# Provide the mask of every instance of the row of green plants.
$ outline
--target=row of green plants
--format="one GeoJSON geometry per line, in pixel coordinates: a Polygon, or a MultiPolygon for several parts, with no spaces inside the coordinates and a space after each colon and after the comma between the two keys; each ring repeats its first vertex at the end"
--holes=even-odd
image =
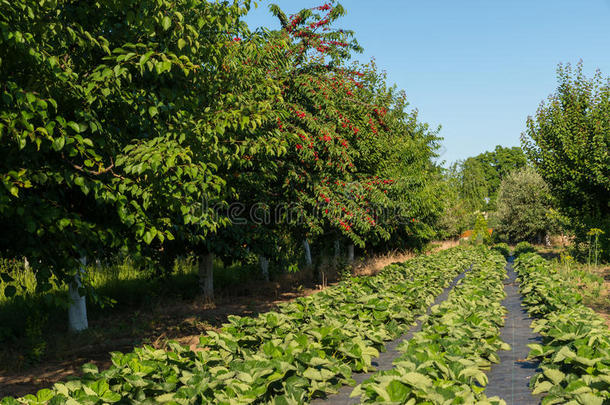
{"type": "Polygon", "coordinates": [[[534,394],[544,394],[542,404],[573,404],[600,405],[610,403],[610,332],[601,317],[582,303],[582,297],[573,284],[561,276],[557,267],[535,253],[523,254],[516,260],[515,269],[518,273],[524,300],[530,314],[537,318],[533,323],[534,330],[543,336],[543,344],[531,344],[529,358],[540,360],[540,371],[530,382],[534,394]]]}
{"type": "Polygon", "coordinates": [[[399,346],[402,355],[396,359],[392,370],[377,373],[354,390],[351,396],[361,396],[362,403],[435,403],[439,404],[460,403],[505,404],[503,400],[496,397],[487,398],[483,392],[488,381],[484,370],[488,370],[492,363],[499,363],[498,350],[510,350],[509,345],[500,339],[499,332],[504,322],[505,309],[500,302],[505,297],[503,279],[507,276],[504,268],[506,261],[500,254],[480,246],[472,255],[473,267],[449,294],[448,300],[431,308],[431,313],[425,320],[421,331],[399,346]]]}
{"type": "MultiPolygon", "coordinates": [[[[391,264],[374,277],[353,277],[319,293],[281,305],[278,309],[253,318],[233,316],[219,332],[211,332],[201,337],[200,349],[193,351],[174,343],[170,344],[171,351],[156,350],[146,346],[127,354],[113,353],[111,368],[100,372],[94,365],[85,365],[82,379],[55,384],[52,389],[45,389],[20,399],[22,403],[86,404],[149,402],[163,402],[176,404],[215,403],[229,404],[270,402],[280,404],[306,403],[312,398],[333,393],[343,384],[353,384],[351,372],[372,370],[371,361],[384,348],[384,343],[401,335],[454,277],[465,270],[480,253],[471,248],[458,247],[427,256],[421,256],[401,264],[391,264]]],[[[14,398],[3,398],[2,405],[20,403],[14,398]]]]}

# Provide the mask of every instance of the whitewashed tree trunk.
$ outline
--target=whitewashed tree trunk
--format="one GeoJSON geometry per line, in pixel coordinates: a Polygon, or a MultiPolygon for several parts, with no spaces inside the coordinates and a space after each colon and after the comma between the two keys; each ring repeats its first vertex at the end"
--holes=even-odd
{"type": "Polygon", "coordinates": [[[198,268],[199,276],[199,283],[202,294],[204,305],[214,305],[213,271],[214,253],[209,253],[204,256],[199,258],[198,268]]]}
{"type": "Polygon", "coordinates": [[[348,246],[348,262],[350,262],[350,263],[354,261],[354,246],[351,242],[348,246]]]}
{"type": "Polygon", "coordinates": [[[310,246],[307,239],[303,239],[303,244],[305,252],[305,256],[306,264],[308,267],[313,265],[311,253],[310,246]]]}
{"type": "Polygon", "coordinates": [[[24,268],[27,272],[30,268],[30,265],[28,260],[27,257],[24,257],[24,268]]]}
{"type": "Polygon", "coordinates": [[[269,282],[269,259],[263,256],[259,256],[259,262],[264,280],[269,282]]]}
{"type": "Polygon", "coordinates": [[[80,295],[79,289],[82,285],[81,279],[83,274],[85,273],[86,257],[81,257],[81,266],[75,276],[73,281],[69,285],[69,295],[71,302],[68,310],[69,320],[69,328],[71,331],[78,332],[82,331],[88,328],[88,323],[85,297],[80,295]]]}

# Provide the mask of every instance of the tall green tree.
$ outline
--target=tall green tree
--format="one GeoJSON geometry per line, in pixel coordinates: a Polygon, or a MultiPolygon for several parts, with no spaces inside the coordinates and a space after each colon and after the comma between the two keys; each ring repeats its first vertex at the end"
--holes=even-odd
{"type": "Polygon", "coordinates": [[[501,182],[504,177],[510,173],[527,165],[527,159],[523,151],[520,147],[504,147],[498,144],[493,151],[486,151],[470,159],[478,161],[481,165],[487,185],[487,198],[489,199],[486,205],[486,210],[494,210],[498,191],[501,182]]]}
{"type": "Polygon", "coordinates": [[[472,212],[469,209],[469,205],[462,196],[462,187],[461,168],[458,161],[442,171],[442,175],[438,182],[440,189],[436,194],[441,202],[442,212],[435,225],[439,239],[455,238],[474,224],[472,212]]]}
{"type": "MultiPolygon", "coordinates": [[[[585,76],[581,62],[574,69],[569,65],[560,65],[557,71],[558,79],[558,89],[539,108],[535,116],[527,118],[527,131],[522,134],[522,142],[524,151],[538,172],[549,186],[558,203],[561,210],[569,219],[573,230],[581,241],[586,241],[586,232],[591,228],[602,228],[610,232],[610,78],[604,78],[599,70],[591,79],[585,76]]],[[[610,257],[610,242],[607,238],[601,241],[605,258],[610,257]]]]}
{"type": "Polygon", "coordinates": [[[468,158],[461,165],[461,195],[465,203],[468,210],[472,212],[483,209],[485,207],[489,193],[489,186],[486,178],[483,164],[477,160],[468,158]]]}
{"type": "Polygon", "coordinates": [[[2,237],[0,247],[7,256],[26,255],[36,272],[41,289],[47,288],[51,275],[69,282],[78,269],[81,256],[96,257],[125,249],[167,262],[182,248],[170,240],[189,240],[189,249],[226,222],[208,210],[196,209],[204,201],[225,201],[230,193],[216,163],[236,154],[218,140],[227,127],[242,127],[255,125],[270,107],[252,95],[255,90],[266,96],[274,91],[263,80],[256,89],[244,86],[251,96],[240,99],[232,95],[246,93],[232,84],[226,72],[239,64],[229,46],[241,30],[239,19],[247,10],[248,3],[134,0],[125,3],[109,2],[4,1],[0,10],[0,74],[4,92],[0,107],[0,135],[3,139],[0,176],[4,185],[0,193],[0,220],[4,229],[14,232],[13,238],[2,237]],[[234,89],[227,97],[227,87],[234,89]],[[235,108],[225,108],[230,102],[235,108]]]}

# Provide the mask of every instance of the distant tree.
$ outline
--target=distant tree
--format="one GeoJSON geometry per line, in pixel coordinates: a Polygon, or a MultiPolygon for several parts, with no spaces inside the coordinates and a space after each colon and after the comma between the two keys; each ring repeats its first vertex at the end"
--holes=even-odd
{"type": "MultiPolygon", "coordinates": [[[[610,227],[610,78],[604,78],[599,71],[591,79],[584,76],[581,63],[574,69],[569,65],[564,66],[560,65],[557,72],[559,84],[556,92],[549,97],[547,101],[541,104],[535,116],[528,118],[526,131],[521,138],[524,151],[538,172],[547,183],[561,210],[570,219],[570,226],[580,241],[587,241],[587,231],[591,228],[603,228],[608,235],[610,227]]],[[[610,257],[610,240],[604,237],[601,241],[604,258],[610,257]]]]}
{"type": "Polygon", "coordinates": [[[556,230],[557,224],[552,211],[553,205],[549,188],[540,175],[532,167],[526,167],[508,174],[501,183],[498,194],[496,215],[497,227],[495,231],[501,239],[512,242],[527,241],[534,241],[541,243],[546,235],[556,230]]]}
{"type": "Polygon", "coordinates": [[[487,193],[488,201],[486,210],[494,210],[498,189],[503,178],[512,171],[522,168],[527,165],[527,159],[523,151],[520,147],[505,147],[497,145],[493,151],[487,151],[469,159],[472,159],[479,162],[481,165],[487,185],[487,193]]]}
{"type": "Polygon", "coordinates": [[[471,215],[461,194],[462,185],[461,184],[461,168],[459,163],[454,163],[449,168],[444,170],[443,177],[440,182],[441,188],[438,197],[442,203],[443,213],[439,218],[436,224],[438,236],[440,239],[453,238],[458,236],[471,225],[471,215]]]}
{"type": "Polygon", "coordinates": [[[475,211],[480,210],[485,206],[486,202],[485,198],[488,196],[488,186],[483,165],[477,160],[468,158],[461,165],[461,195],[465,203],[467,209],[472,212],[475,211]]]}

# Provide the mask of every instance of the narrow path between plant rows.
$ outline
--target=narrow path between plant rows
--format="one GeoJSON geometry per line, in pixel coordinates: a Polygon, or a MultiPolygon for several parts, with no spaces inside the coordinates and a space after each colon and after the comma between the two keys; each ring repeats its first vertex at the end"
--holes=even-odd
{"type": "Polygon", "coordinates": [[[522,299],[516,279],[517,276],[513,268],[513,258],[511,257],[506,267],[508,275],[505,285],[506,298],[502,303],[508,310],[504,326],[500,332],[500,338],[511,346],[511,351],[499,351],[500,363],[493,365],[490,371],[487,375],[489,380],[485,392],[488,397],[498,396],[506,401],[507,405],[527,405],[540,403],[540,397],[532,395],[528,383],[535,373],[538,366],[537,362],[526,360],[529,350],[526,344],[539,343],[541,339],[539,335],[535,334],[530,327],[532,320],[522,305],[522,299]]]}
{"type": "MultiPolygon", "coordinates": [[[[414,325],[404,334],[395,340],[387,343],[385,347],[386,351],[380,354],[378,358],[372,360],[372,364],[377,370],[365,373],[355,373],[352,376],[358,385],[378,371],[390,370],[393,366],[393,360],[397,358],[401,353],[397,349],[400,343],[411,338],[416,333],[422,330],[422,322],[418,319],[414,325]]],[[[341,387],[338,393],[330,395],[325,398],[314,399],[310,404],[360,404],[360,397],[350,398],[350,395],[355,387],[346,385],[341,387]]],[[[437,305],[444,301],[448,298],[449,293],[471,268],[468,268],[454,279],[450,285],[444,289],[442,293],[438,295],[434,301],[428,308],[425,314],[429,314],[432,306],[437,305]]]]}

